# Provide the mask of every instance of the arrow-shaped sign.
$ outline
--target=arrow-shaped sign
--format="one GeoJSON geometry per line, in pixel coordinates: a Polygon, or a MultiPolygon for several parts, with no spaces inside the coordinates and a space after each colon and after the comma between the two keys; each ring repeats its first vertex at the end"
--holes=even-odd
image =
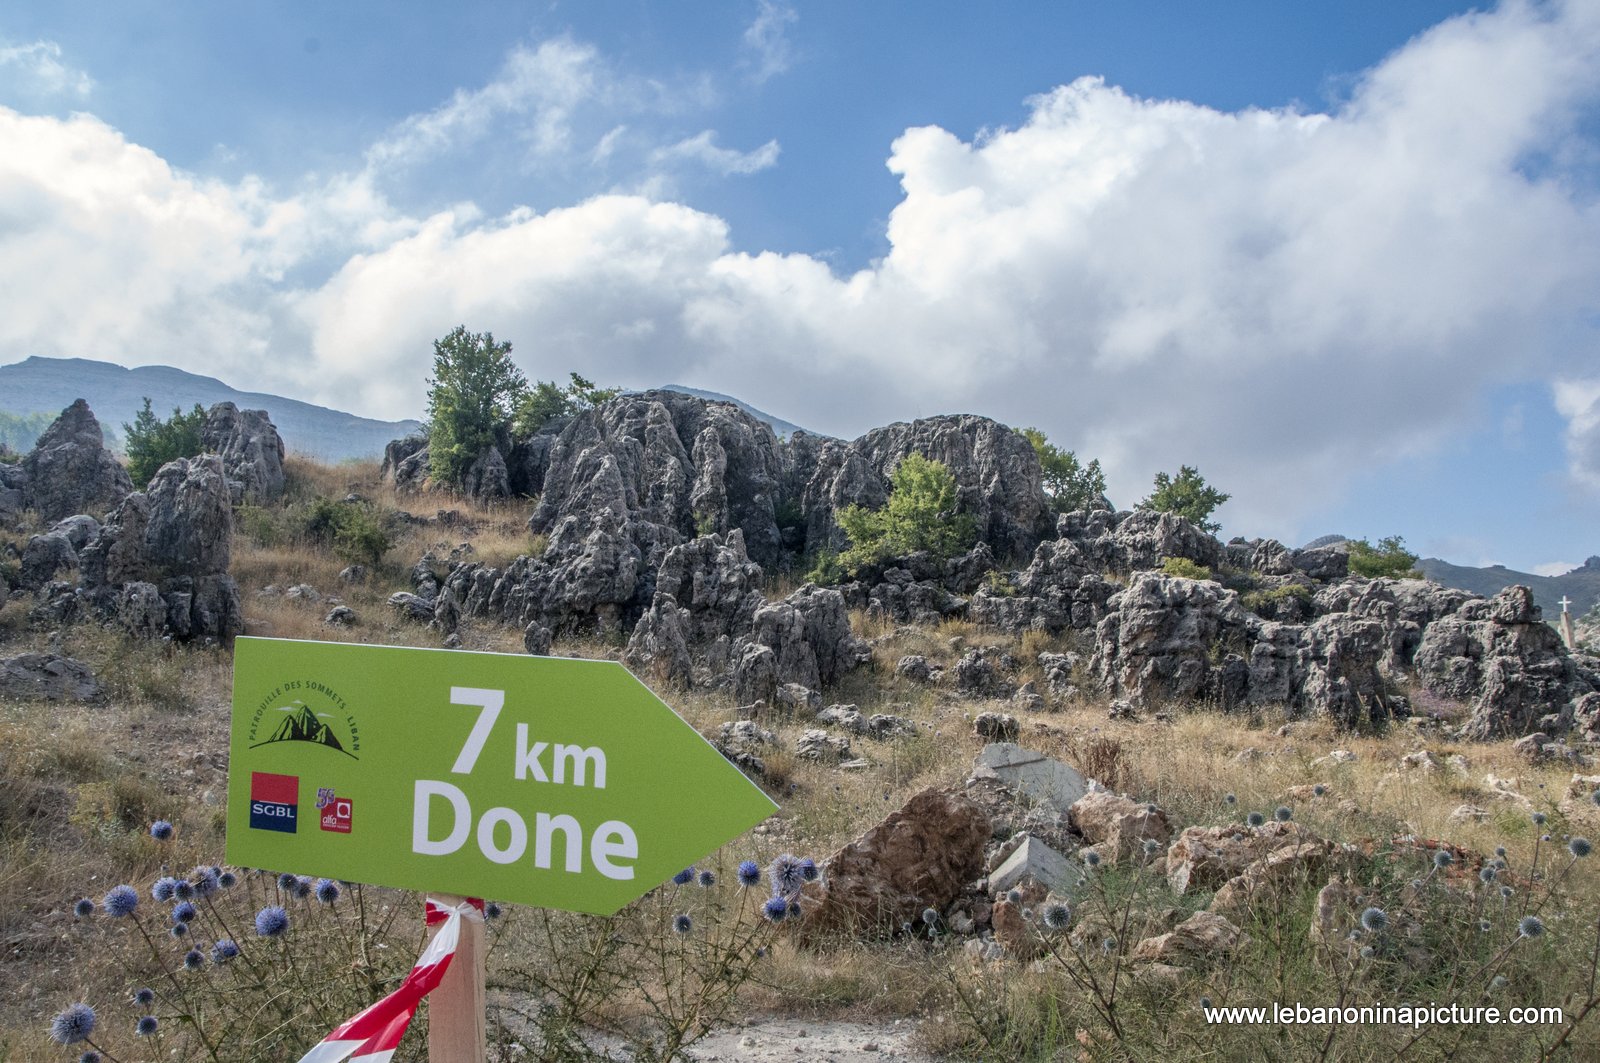
{"type": "Polygon", "coordinates": [[[236,641],[226,856],[232,864],[407,888],[464,894],[596,914],[612,913],[772,814],[775,804],[626,669],[614,662],[242,637],[236,641]]]}

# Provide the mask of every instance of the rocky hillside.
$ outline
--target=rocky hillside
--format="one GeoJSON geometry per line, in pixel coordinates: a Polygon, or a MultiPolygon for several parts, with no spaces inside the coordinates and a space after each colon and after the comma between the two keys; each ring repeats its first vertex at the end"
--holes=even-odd
{"type": "Polygon", "coordinates": [[[387,440],[421,429],[420,422],[374,420],[275,395],[239,391],[221,381],[166,366],[125,367],[95,360],[34,357],[0,368],[0,410],[14,414],[55,413],[82,397],[106,427],[120,433],[120,426],[133,421],[145,397],[150,397],[157,413],[166,417],[173,408],[188,409],[197,403],[207,409],[220,402],[230,402],[242,409],[267,409],[289,450],[330,462],[380,456],[387,440]]]}
{"type": "MultiPolygon", "coordinates": [[[[970,653],[948,670],[915,660],[901,663],[909,672],[973,696],[1068,700],[1089,692],[1115,698],[1115,711],[1131,714],[1199,700],[1228,710],[1282,705],[1301,715],[1328,715],[1350,728],[1381,727],[1420,699],[1459,720],[1464,736],[1591,733],[1600,725],[1600,661],[1567,652],[1525,587],[1510,587],[1489,598],[1426,581],[1351,578],[1346,554],[1335,546],[1295,550],[1270,540],[1220,542],[1179,517],[1147,511],[1092,510],[1055,516],[1046,503],[1037,456],[1018,432],[983,417],[948,416],[890,425],[848,442],[797,434],[781,442],[768,426],[737,407],[664,391],[625,395],[480,458],[468,480],[480,497],[537,496],[528,528],[548,537],[543,552],[501,567],[469,558],[421,557],[412,590],[395,601],[418,616],[465,614],[525,628],[530,647],[547,645],[552,635],[606,629],[628,637],[631,662],[677,681],[732,689],[740,701],[808,701],[866,658],[845,618],[853,608],[898,624],[966,620],[1007,633],[1072,634],[1081,650],[1044,663],[1049,689],[1023,689],[1016,661],[970,653]],[[949,467],[980,541],[964,556],[943,560],[919,553],[883,563],[836,587],[805,586],[777,602],[764,598],[763,574],[846,544],[835,517],[844,505],[883,506],[896,463],[915,452],[949,467]],[[1166,571],[1171,561],[1187,563],[1191,578],[1166,571]]],[[[384,470],[400,490],[426,486],[427,446],[418,439],[391,443],[384,470]]]]}

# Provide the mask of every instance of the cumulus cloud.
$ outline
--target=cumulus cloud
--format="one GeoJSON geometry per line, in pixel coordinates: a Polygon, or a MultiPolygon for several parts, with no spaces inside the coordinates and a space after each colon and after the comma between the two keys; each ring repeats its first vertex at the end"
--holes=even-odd
{"type": "Polygon", "coordinates": [[[40,40],[26,44],[11,44],[0,40],[0,97],[31,102],[60,98],[83,100],[90,96],[94,83],[88,74],[64,62],[62,48],[56,42],[40,40]]]}
{"type": "MultiPolygon", "coordinates": [[[[1104,460],[1117,502],[1141,498],[1155,472],[1193,463],[1235,499],[1220,512],[1228,529],[1295,539],[1297,518],[1363,470],[1421,451],[1471,427],[1482,395],[1511,381],[1554,380],[1575,471],[1600,469],[1600,387],[1587,372],[1600,261],[1600,211],[1566,162],[1592,149],[1578,119],[1600,96],[1600,10],[1591,5],[1513,5],[1452,20],[1419,37],[1357,82],[1346,103],[1324,115],[1285,109],[1225,113],[1182,101],[1141,99],[1089,77],[1034,97],[1025,123],[967,140],[937,126],[905,130],[887,158],[904,191],[887,224],[888,254],[848,277],[813,255],[734,252],[726,223],[713,214],[637,195],[602,195],[560,209],[485,217],[469,204],[407,218],[360,178],[282,194],[183,176],[94,121],[8,118],[0,132],[0,278],[24,311],[0,323],[0,353],[73,353],[207,366],[251,362],[240,382],[259,387],[262,367],[296,380],[307,397],[389,417],[421,410],[430,341],[460,322],[511,339],[532,374],[559,378],[567,369],[635,387],[669,380],[716,388],[823,431],[852,435],[886,420],[965,410],[1044,428],[1058,443],[1104,460]],[[346,242],[334,268],[311,280],[289,280],[333,240],[346,242]]],[[[580,44],[516,52],[496,81],[398,127],[368,158],[396,166],[478,135],[505,113],[530,117],[534,143],[572,144],[565,116],[600,61],[580,44]],[[527,69],[566,71],[565,89],[535,84],[527,69]]],[[[744,153],[718,147],[708,131],[665,150],[730,173],[770,164],[777,143],[744,153]]],[[[629,136],[611,120],[577,151],[610,157],[629,136]]]]}

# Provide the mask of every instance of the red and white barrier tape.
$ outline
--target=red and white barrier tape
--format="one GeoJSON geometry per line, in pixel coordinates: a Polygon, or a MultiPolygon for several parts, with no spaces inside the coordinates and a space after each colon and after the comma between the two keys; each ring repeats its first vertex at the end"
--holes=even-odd
{"type": "Polygon", "coordinates": [[[348,1059],[353,1063],[389,1063],[406,1031],[421,1000],[442,981],[457,950],[462,918],[482,920],[483,900],[470,899],[452,907],[441,904],[430,898],[426,902],[426,921],[429,926],[441,925],[402,984],[395,990],[337,1028],[301,1058],[300,1063],[336,1063],[348,1059]]]}

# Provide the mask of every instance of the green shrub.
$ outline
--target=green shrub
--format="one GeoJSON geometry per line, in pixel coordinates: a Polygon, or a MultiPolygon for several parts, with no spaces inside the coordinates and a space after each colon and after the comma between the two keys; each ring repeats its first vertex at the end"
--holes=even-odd
{"type": "Polygon", "coordinates": [[[1365,539],[1349,541],[1349,569],[1352,574],[1372,578],[1422,578],[1420,573],[1414,567],[1419,557],[1404,548],[1404,539],[1398,535],[1382,538],[1376,548],[1365,539]]]}
{"type": "Polygon", "coordinates": [[[563,388],[552,381],[538,381],[518,400],[512,416],[511,431],[518,439],[532,435],[549,422],[559,417],[574,415],[613,398],[621,392],[621,388],[602,388],[575,372],[570,372],[570,384],[563,388]]]}
{"type": "Polygon", "coordinates": [[[1160,571],[1167,576],[1178,577],[1196,580],[1212,580],[1212,574],[1210,569],[1187,558],[1177,557],[1167,557],[1163,559],[1160,571]]]}
{"type": "Polygon", "coordinates": [[[175,408],[170,419],[162,420],[153,413],[151,399],[145,396],[142,408],[132,424],[124,424],[130,477],[137,488],[145,487],[161,467],[172,460],[196,456],[202,452],[201,430],[205,421],[205,412],[197,402],[188,414],[175,408]]]}
{"type": "Polygon", "coordinates": [[[998,570],[991,569],[985,574],[984,585],[992,596],[1011,597],[1017,595],[1017,589],[1006,574],[998,570]]]}
{"type": "Polygon", "coordinates": [[[975,521],[970,514],[957,513],[956,481],[946,466],[914,452],[900,462],[891,477],[891,494],[885,507],[874,511],[855,504],[839,511],[836,518],[852,544],[838,559],[845,570],[853,573],[867,565],[924,550],[938,558],[949,558],[968,548],[976,537],[975,521]]]}
{"type": "Polygon", "coordinates": [[[1025,428],[1020,432],[1032,445],[1040,460],[1044,490],[1049,498],[1053,510],[1059,513],[1085,509],[1096,503],[1105,494],[1106,484],[1098,459],[1093,459],[1086,465],[1081,465],[1073,451],[1064,451],[1047,441],[1043,432],[1036,428],[1025,428]]]}
{"type": "Polygon", "coordinates": [[[1140,508],[1173,513],[1187,519],[1203,530],[1213,534],[1220,529],[1220,524],[1208,519],[1213,511],[1232,497],[1209,486],[1195,467],[1183,465],[1175,478],[1164,472],[1155,474],[1153,493],[1138,504],[1140,508]]]}
{"type": "Polygon", "coordinates": [[[1258,613],[1292,597],[1308,602],[1312,600],[1313,594],[1309,588],[1296,584],[1291,584],[1275,588],[1251,590],[1241,594],[1240,603],[1248,610],[1258,613]]]}

